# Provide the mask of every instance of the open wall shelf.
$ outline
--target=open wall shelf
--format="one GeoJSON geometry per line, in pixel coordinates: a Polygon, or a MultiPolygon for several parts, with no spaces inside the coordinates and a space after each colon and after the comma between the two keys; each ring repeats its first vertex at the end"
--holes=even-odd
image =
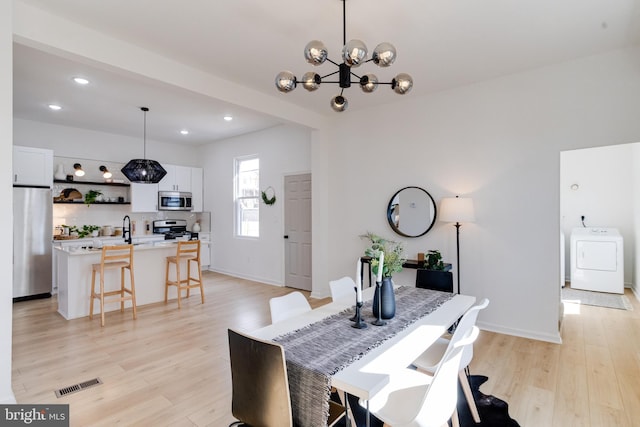
{"type": "Polygon", "coordinates": [[[103,186],[124,187],[130,187],[129,183],[112,183],[101,181],[80,181],[54,180],[54,183],[58,184],[77,185],[75,184],[82,185],[99,185],[103,186]]]}

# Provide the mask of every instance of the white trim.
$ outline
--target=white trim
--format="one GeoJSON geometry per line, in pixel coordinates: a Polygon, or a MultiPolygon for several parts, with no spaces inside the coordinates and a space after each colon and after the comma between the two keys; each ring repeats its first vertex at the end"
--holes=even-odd
{"type": "Polygon", "coordinates": [[[556,334],[542,334],[535,332],[525,330],[509,328],[484,322],[477,322],[477,326],[481,329],[487,331],[501,334],[515,336],[530,339],[544,341],[557,344],[562,344],[562,339],[559,332],[556,334]]]}
{"type": "Polygon", "coordinates": [[[209,270],[210,271],[242,279],[250,280],[256,282],[269,285],[280,287],[285,287],[284,283],[267,280],[263,278],[255,276],[242,274],[237,272],[214,268],[210,267],[209,270]]]}

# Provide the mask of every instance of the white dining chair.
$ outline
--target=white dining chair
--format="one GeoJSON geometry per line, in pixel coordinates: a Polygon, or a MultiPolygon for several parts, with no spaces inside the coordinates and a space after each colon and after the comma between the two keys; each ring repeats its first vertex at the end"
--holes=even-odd
{"type": "Polygon", "coordinates": [[[272,324],[312,310],[307,300],[301,292],[295,291],[283,296],[271,298],[269,301],[272,324]]]}
{"type": "MultiPolygon", "coordinates": [[[[455,341],[445,354],[434,375],[430,376],[409,368],[400,369],[389,374],[389,381],[380,392],[375,395],[369,400],[368,405],[370,412],[387,425],[395,427],[446,427],[450,418],[454,427],[460,427],[457,412],[458,375],[463,352],[468,346],[472,345],[479,333],[479,329],[473,326],[470,331],[455,341]]],[[[366,408],[366,402],[360,401],[360,405],[366,408]]]]}
{"type": "Polygon", "coordinates": [[[355,300],[355,281],[350,277],[346,276],[339,279],[333,280],[329,282],[330,291],[332,300],[336,301],[340,299],[344,299],[351,298],[355,300]]]}
{"type": "MultiPolygon", "coordinates": [[[[419,371],[431,375],[435,373],[448,348],[451,346],[452,340],[445,338],[440,338],[433,344],[412,363],[419,371]]],[[[459,372],[459,380],[470,409],[473,418],[476,423],[480,423],[480,417],[471,390],[468,377],[468,367],[473,357],[473,345],[469,345],[463,352],[462,359],[461,368],[459,372]]],[[[472,307],[465,313],[458,324],[457,328],[468,328],[475,325],[479,312],[489,305],[489,301],[486,297],[479,304],[472,307]]]]}

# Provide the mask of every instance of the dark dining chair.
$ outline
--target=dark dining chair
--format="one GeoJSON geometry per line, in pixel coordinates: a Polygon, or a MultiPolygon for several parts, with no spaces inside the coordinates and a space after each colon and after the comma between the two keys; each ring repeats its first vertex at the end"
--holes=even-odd
{"type": "MultiPolygon", "coordinates": [[[[233,330],[229,328],[228,332],[232,382],[232,415],[239,420],[229,426],[266,427],[293,427],[292,411],[284,350],[282,346],[276,343],[255,338],[233,330]]],[[[334,402],[330,402],[329,418],[327,425],[332,427],[345,413],[345,407],[334,402]]]]}

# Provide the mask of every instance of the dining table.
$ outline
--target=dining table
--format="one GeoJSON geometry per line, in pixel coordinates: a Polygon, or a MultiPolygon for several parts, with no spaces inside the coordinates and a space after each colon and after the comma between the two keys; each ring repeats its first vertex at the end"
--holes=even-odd
{"type": "Polygon", "coordinates": [[[331,386],[343,393],[348,403],[347,394],[354,395],[367,405],[366,425],[369,426],[368,401],[388,383],[390,375],[394,370],[407,368],[424,351],[448,330],[475,303],[476,297],[407,286],[394,286],[396,306],[396,315],[382,326],[371,324],[377,318],[373,316],[372,303],[375,286],[362,290],[362,318],[367,326],[362,329],[354,328],[352,318],[355,312],[356,292],[351,299],[342,298],[309,311],[247,333],[255,337],[276,342],[284,347],[287,367],[294,422],[301,427],[317,427],[326,424],[326,415],[331,386]]]}

